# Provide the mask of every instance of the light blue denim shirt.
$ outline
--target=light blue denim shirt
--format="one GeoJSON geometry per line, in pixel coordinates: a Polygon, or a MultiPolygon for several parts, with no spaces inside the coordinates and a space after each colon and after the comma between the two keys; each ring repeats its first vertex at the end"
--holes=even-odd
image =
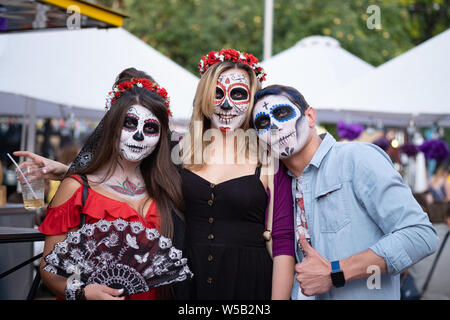
{"type": "MultiPolygon", "coordinates": [[[[348,281],[343,288],[332,288],[329,292],[316,296],[316,299],[400,299],[400,284],[399,273],[435,251],[438,243],[438,237],[427,216],[415,200],[409,187],[404,184],[401,176],[394,168],[390,159],[386,153],[374,144],[354,142],[337,142],[330,134],[326,134],[310,163],[299,178],[304,200],[307,222],[313,248],[329,261],[340,260],[371,248],[377,255],[384,258],[387,264],[388,274],[380,275],[380,289],[372,288],[376,282],[371,278],[369,287],[367,279],[348,281]]],[[[298,299],[299,283],[295,280],[291,299],[298,299]]],[[[297,178],[288,172],[292,177],[292,191],[295,200],[297,178]]],[[[302,255],[296,246],[297,261],[301,261],[302,255]]],[[[368,276],[374,272],[368,272],[368,276]]]]}

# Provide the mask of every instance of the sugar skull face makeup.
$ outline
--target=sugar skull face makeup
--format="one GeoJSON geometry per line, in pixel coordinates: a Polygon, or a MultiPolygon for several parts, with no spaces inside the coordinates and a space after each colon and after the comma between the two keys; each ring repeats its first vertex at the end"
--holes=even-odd
{"type": "Polygon", "coordinates": [[[310,129],[308,125],[307,118],[301,114],[300,110],[284,95],[270,95],[264,97],[256,103],[253,112],[254,125],[259,138],[270,147],[273,153],[282,159],[287,158],[301,150],[305,144],[310,133],[310,129]]]}
{"type": "Polygon", "coordinates": [[[239,69],[231,69],[224,72],[219,76],[216,88],[216,96],[214,112],[211,118],[211,121],[214,127],[219,128],[222,132],[226,132],[228,130],[234,130],[240,127],[244,122],[246,118],[246,113],[249,107],[250,101],[249,79],[246,71],[239,69]]]}
{"type": "Polygon", "coordinates": [[[129,108],[125,117],[119,147],[121,153],[127,161],[132,161],[134,162],[139,161],[151,154],[157,145],[160,137],[160,123],[154,114],[145,107],[138,105],[134,105],[129,108]]]}

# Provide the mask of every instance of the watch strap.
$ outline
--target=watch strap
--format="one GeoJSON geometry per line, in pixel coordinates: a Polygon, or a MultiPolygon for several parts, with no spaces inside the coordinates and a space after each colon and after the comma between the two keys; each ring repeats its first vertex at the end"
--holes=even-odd
{"type": "Polygon", "coordinates": [[[336,272],[341,271],[339,260],[335,261],[333,261],[331,262],[332,272],[336,272]]]}
{"type": "Polygon", "coordinates": [[[331,279],[334,287],[335,286],[337,288],[343,287],[345,284],[345,279],[344,274],[340,267],[340,262],[338,261],[332,261],[331,264],[332,270],[331,275],[331,279]]]}

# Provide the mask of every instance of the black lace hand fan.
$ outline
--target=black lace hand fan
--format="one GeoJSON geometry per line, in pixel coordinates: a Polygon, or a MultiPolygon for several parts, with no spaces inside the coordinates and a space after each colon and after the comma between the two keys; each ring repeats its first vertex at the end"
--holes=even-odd
{"type": "Polygon", "coordinates": [[[140,222],[128,222],[121,219],[113,221],[101,220],[93,224],[86,224],[76,232],[70,232],[64,241],[56,244],[52,252],[45,257],[46,265],[43,270],[65,277],[74,277],[83,285],[96,283],[117,289],[124,289],[123,295],[129,295],[148,291],[153,288],[164,285],[189,279],[193,276],[187,265],[187,259],[182,257],[182,251],[173,247],[170,239],[160,235],[156,229],[145,228],[140,222]]]}

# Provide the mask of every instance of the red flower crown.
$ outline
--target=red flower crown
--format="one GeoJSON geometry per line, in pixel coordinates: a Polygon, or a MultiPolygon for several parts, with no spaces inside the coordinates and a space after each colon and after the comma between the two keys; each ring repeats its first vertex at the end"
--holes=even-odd
{"type": "Polygon", "coordinates": [[[135,86],[145,88],[158,94],[163,99],[168,111],[168,115],[172,116],[169,106],[170,102],[167,92],[164,88],[159,86],[156,84],[145,78],[132,78],[131,81],[127,81],[119,83],[118,85],[114,86],[113,90],[109,92],[106,98],[106,102],[105,109],[108,110],[110,109],[112,104],[122,95],[122,93],[130,89],[135,86]]]}
{"type": "Polygon", "coordinates": [[[200,74],[204,74],[208,68],[217,63],[227,61],[235,63],[244,63],[250,66],[255,73],[259,81],[261,82],[266,80],[266,74],[263,69],[258,62],[258,59],[254,55],[244,52],[240,52],[236,50],[232,49],[222,49],[218,52],[212,51],[201,59],[198,65],[200,74]]]}

